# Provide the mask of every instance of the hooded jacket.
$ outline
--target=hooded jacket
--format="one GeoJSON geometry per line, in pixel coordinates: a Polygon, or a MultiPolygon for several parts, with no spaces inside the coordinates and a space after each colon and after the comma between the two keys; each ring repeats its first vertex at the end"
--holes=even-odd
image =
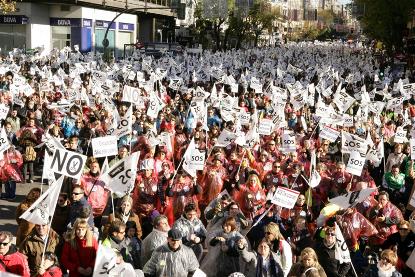
{"type": "Polygon", "coordinates": [[[29,277],[30,276],[30,272],[28,264],[27,257],[19,252],[18,252],[16,247],[13,245],[11,245],[8,252],[4,255],[0,255],[0,272],[3,267],[5,271],[11,273],[21,276],[25,277],[29,277]]]}

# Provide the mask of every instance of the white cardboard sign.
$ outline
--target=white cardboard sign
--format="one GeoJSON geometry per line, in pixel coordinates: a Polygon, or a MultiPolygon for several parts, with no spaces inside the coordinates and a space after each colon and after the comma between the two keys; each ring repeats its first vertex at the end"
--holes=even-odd
{"type": "Polygon", "coordinates": [[[337,139],[340,133],[340,132],[327,126],[323,126],[320,132],[319,137],[320,137],[327,140],[331,142],[335,142],[337,139]]]}
{"type": "Polygon", "coordinates": [[[274,126],[273,120],[269,119],[261,119],[258,126],[258,134],[263,135],[270,135],[274,126]]]}
{"type": "Polygon", "coordinates": [[[296,152],[296,144],[295,135],[285,133],[285,134],[282,135],[282,151],[285,153],[296,152]]]}
{"type": "Polygon", "coordinates": [[[62,174],[66,176],[71,177],[75,179],[79,179],[83,172],[83,170],[87,157],[81,154],[74,152],[68,151],[64,149],[56,148],[53,154],[51,164],[51,168],[54,172],[62,174]]]}
{"type": "Polygon", "coordinates": [[[9,140],[8,139],[4,128],[1,129],[0,144],[0,154],[7,150],[10,146],[9,140]]]}
{"type": "Polygon", "coordinates": [[[102,157],[110,156],[119,154],[118,153],[117,140],[117,136],[104,136],[106,137],[101,137],[93,138],[91,142],[93,151],[93,156],[97,158],[102,157]]]}
{"type": "Polygon", "coordinates": [[[294,206],[300,193],[300,192],[283,187],[278,187],[271,201],[273,204],[290,209],[292,209],[294,206]]]}
{"type": "Polygon", "coordinates": [[[366,157],[365,155],[360,153],[360,152],[353,151],[350,155],[350,157],[346,168],[345,171],[352,174],[356,176],[360,176],[364,165],[365,163],[366,157]]]}

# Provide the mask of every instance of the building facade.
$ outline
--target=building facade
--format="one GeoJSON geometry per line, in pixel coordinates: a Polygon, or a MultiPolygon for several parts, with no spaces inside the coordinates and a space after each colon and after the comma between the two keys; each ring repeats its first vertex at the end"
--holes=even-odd
{"type": "Polygon", "coordinates": [[[80,52],[103,52],[102,42],[108,29],[107,38],[109,42],[109,48],[116,58],[123,55],[125,45],[133,44],[138,41],[145,42],[166,42],[174,40],[174,20],[175,14],[169,9],[170,1],[164,0],[133,1],[129,0],[124,2],[129,5],[118,5],[124,1],[92,0],[90,1],[51,1],[37,1],[17,2],[17,12],[0,16],[0,50],[2,54],[7,53],[15,48],[26,49],[31,49],[39,47],[49,50],[56,48],[60,49],[67,46],[72,47],[78,45],[80,52]],[[143,10],[146,6],[148,8],[147,12],[143,10]],[[117,15],[119,16],[112,22],[117,15]]]}

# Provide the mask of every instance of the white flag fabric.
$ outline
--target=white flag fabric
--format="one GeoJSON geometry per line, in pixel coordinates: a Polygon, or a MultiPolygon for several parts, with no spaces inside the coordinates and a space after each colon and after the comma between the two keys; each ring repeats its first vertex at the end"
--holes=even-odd
{"type": "Polygon", "coordinates": [[[360,176],[366,159],[366,155],[362,153],[356,151],[352,151],[346,168],[345,171],[352,174],[356,176],[360,176]]]}
{"type": "Polygon", "coordinates": [[[355,191],[346,193],[346,194],[335,197],[336,198],[329,199],[329,202],[335,204],[343,209],[346,209],[355,205],[355,204],[363,202],[366,198],[370,196],[370,194],[377,190],[377,188],[367,188],[359,191],[355,191]]]}
{"type": "Polygon", "coordinates": [[[339,264],[347,263],[351,262],[351,258],[349,250],[345,240],[341,231],[336,222],[335,225],[335,233],[336,237],[335,252],[335,259],[339,261],[341,263],[339,264]]]}
{"type": "Polygon", "coordinates": [[[119,138],[132,132],[132,104],[128,109],[126,113],[120,120],[117,127],[113,132],[112,134],[117,136],[119,138]]]}
{"type": "Polygon", "coordinates": [[[184,154],[183,168],[190,176],[195,177],[196,175],[196,168],[195,168],[190,164],[192,155],[196,149],[194,139],[193,137],[192,139],[184,154]]]}
{"type": "Polygon", "coordinates": [[[414,249],[406,262],[406,265],[414,271],[415,271],[415,249],[414,249]]]}
{"type": "Polygon", "coordinates": [[[319,132],[319,137],[327,140],[331,142],[335,142],[337,139],[340,133],[340,132],[334,129],[329,127],[330,126],[323,126],[321,129],[320,134],[319,132]]]}
{"type": "Polygon", "coordinates": [[[218,138],[215,146],[218,147],[225,147],[227,146],[235,140],[237,136],[236,134],[224,128],[218,138]]]}
{"type": "Polygon", "coordinates": [[[112,248],[105,246],[100,243],[97,250],[97,254],[94,267],[93,276],[94,277],[99,277],[108,276],[110,275],[112,270],[115,268],[116,264],[117,255],[116,254],[112,248]]]}
{"type": "Polygon", "coordinates": [[[0,154],[7,150],[9,147],[10,149],[10,143],[7,137],[7,135],[4,129],[4,128],[1,129],[0,144],[0,154]]]}
{"type": "Polygon", "coordinates": [[[134,187],[134,184],[136,176],[138,159],[139,159],[139,152],[134,152],[134,153],[119,161],[109,168],[108,171],[103,174],[100,179],[106,184],[106,187],[118,196],[121,197],[131,192],[134,187]]]}
{"type": "Polygon", "coordinates": [[[367,144],[366,140],[355,135],[343,131],[342,134],[342,144],[341,149],[342,153],[352,153],[350,152],[355,151],[366,154],[367,150],[367,144]]]}
{"type": "Polygon", "coordinates": [[[314,188],[318,186],[321,180],[321,177],[319,173],[315,170],[313,170],[311,176],[310,180],[309,185],[311,188],[314,188]]]}
{"type": "Polygon", "coordinates": [[[25,220],[34,224],[43,225],[49,224],[53,217],[61,189],[63,181],[64,176],[62,176],[55,182],[31,205],[29,209],[24,212],[20,217],[20,218],[25,220]]]}
{"type": "Polygon", "coordinates": [[[50,180],[55,181],[55,177],[54,173],[51,169],[51,166],[52,158],[49,154],[47,150],[45,148],[44,157],[44,163],[42,175],[42,178],[50,180]]]}
{"type": "Polygon", "coordinates": [[[344,91],[343,90],[335,93],[333,101],[342,113],[348,110],[352,104],[356,101],[353,97],[349,95],[344,91]]]}

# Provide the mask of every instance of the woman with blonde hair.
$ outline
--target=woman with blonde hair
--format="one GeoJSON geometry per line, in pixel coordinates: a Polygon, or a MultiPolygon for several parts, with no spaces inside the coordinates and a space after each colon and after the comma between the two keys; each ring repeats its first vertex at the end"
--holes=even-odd
{"type": "Polygon", "coordinates": [[[316,252],[312,248],[308,247],[301,251],[300,261],[294,264],[289,272],[288,277],[305,277],[314,276],[327,277],[326,273],[320,264],[319,264],[316,252]]]}
{"type": "Polygon", "coordinates": [[[253,219],[256,215],[261,214],[264,210],[266,199],[266,195],[263,189],[258,175],[255,172],[250,174],[248,178],[247,183],[243,185],[239,188],[239,192],[235,192],[235,198],[239,205],[241,210],[246,218],[253,219]]]}
{"type": "Polygon", "coordinates": [[[75,221],[72,231],[68,234],[67,239],[64,245],[61,258],[61,262],[64,267],[69,270],[69,277],[92,276],[96,255],[98,244],[96,240],[93,236],[93,234],[89,227],[87,219],[80,218],[75,221]]]}
{"type": "Polygon", "coordinates": [[[381,251],[380,258],[378,262],[378,263],[370,266],[369,270],[365,273],[364,277],[376,277],[383,276],[398,277],[402,277],[402,274],[397,270],[395,266],[397,265],[398,261],[398,256],[396,252],[392,250],[388,249],[381,251]]]}
{"type": "Polygon", "coordinates": [[[277,261],[281,266],[284,272],[284,274],[286,277],[292,265],[292,250],[290,245],[285,239],[281,233],[278,224],[272,222],[264,227],[265,233],[265,240],[271,245],[271,249],[276,255],[277,261]]]}

